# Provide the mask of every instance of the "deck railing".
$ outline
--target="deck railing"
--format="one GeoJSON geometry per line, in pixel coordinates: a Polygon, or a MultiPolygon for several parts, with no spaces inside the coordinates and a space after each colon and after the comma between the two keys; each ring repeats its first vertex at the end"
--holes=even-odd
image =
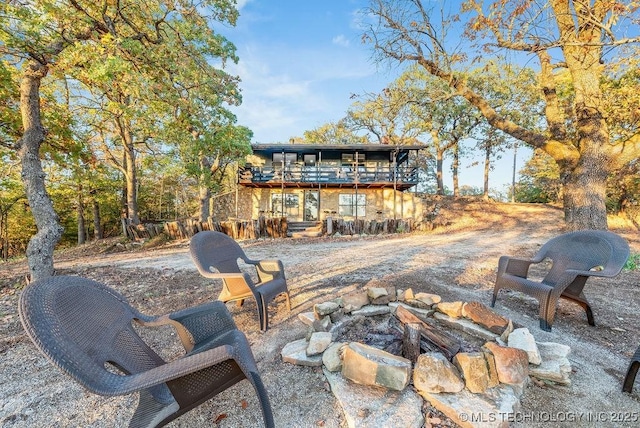
{"type": "Polygon", "coordinates": [[[391,183],[418,184],[418,170],[414,167],[377,167],[373,168],[365,167],[352,168],[348,167],[324,166],[304,166],[293,165],[284,168],[284,173],[281,167],[264,167],[248,166],[240,169],[240,183],[276,183],[280,182],[291,183],[301,182],[310,183],[337,184],[344,183],[391,183]]]}

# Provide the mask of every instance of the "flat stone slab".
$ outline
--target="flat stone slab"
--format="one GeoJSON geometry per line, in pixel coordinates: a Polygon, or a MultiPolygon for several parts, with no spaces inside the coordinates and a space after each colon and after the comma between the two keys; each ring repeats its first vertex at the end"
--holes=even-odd
{"type": "Polygon", "coordinates": [[[359,315],[366,316],[372,316],[389,314],[390,310],[389,306],[385,305],[368,305],[350,313],[355,316],[359,315]]]}
{"type": "Polygon", "coordinates": [[[306,325],[308,326],[312,326],[314,321],[316,320],[314,312],[306,312],[298,314],[298,318],[306,325]]]}
{"type": "Polygon", "coordinates": [[[325,370],[329,370],[331,372],[337,372],[342,370],[341,349],[347,344],[343,342],[334,342],[326,349],[322,355],[322,359],[325,370]]]}
{"type": "Polygon", "coordinates": [[[357,292],[342,296],[343,306],[346,312],[351,312],[359,309],[364,306],[369,304],[369,298],[366,290],[361,292],[357,292]]]}
{"type": "Polygon", "coordinates": [[[420,354],[413,370],[413,384],[417,391],[423,391],[433,393],[456,393],[461,391],[465,386],[464,381],[460,378],[460,374],[456,367],[452,364],[440,352],[432,352],[420,354]]]}
{"type": "Polygon", "coordinates": [[[483,346],[493,354],[499,381],[506,384],[522,385],[528,380],[529,370],[529,359],[526,351],[518,348],[508,347],[501,346],[494,342],[488,342],[483,346]]]}
{"type": "Polygon", "coordinates": [[[316,319],[321,319],[326,316],[338,310],[340,307],[338,303],[330,301],[326,302],[314,305],[313,309],[316,319]]]}
{"type": "Polygon", "coordinates": [[[343,410],[348,428],[374,428],[387,427],[420,428],[424,425],[424,418],[422,413],[423,399],[411,388],[406,388],[400,392],[383,388],[356,384],[344,378],[339,372],[333,373],[324,368],[324,373],[331,387],[332,392],[343,410]]]}
{"type": "Polygon", "coordinates": [[[462,311],[463,316],[466,317],[479,324],[491,331],[499,335],[502,334],[508,325],[509,320],[501,316],[482,303],[475,301],[464,303],[462,311]]]}
{"type": "Polygon", "coordinates": [[[367,385],[384,387],[396,390],[402,390],[410,383],[412,365],[410,361],[402,357],[397,356],[371,346],[356,342],[350,342],[344,349],[342,356],[343,364],[342,371],[342,375],[357,383],[367,385]]]}
{"type": "Polygon", "coordinates": [[[481,338],[487,341],[492,341],[499,337],[499,335],[490,331],[468,319],[462,318],[454,318],[440,312],[434,312],[433,317],[444,322],[451,327],[470,334],[473,336],[481,338]]]}
{"type": "Polygon", "coordinates": [[[420,293],[415,294],[414,298],[428,305],[438,304],[441,300],[441,296],[435,294],[429,293],[420,292],[420,293]]]}
{"type": "Polygon", "coordinates": [[[281,352],[281,356],[284,362],[303,366],[320,367],[323,363],[321,354],[318,355],[308,356],[306,351],[307,351],[308,344],[307,340],[303,338],[289,343],[284,346],[281,352]]]}
{"type": "Polygon", "coordinates": [[[459,301],[454,302],[439,302],[436,306],[436,310],[449,316],[453,318],[462,318],[462,308],[465,302],[459,301]]]}
{"type": "Polygon", "coordinates": [[[571,350],[569,346],[562,344],[547,342],[537,343],[542,357],[542,363],[537,366],[530,366],[530,375],[539,379],[547,380],[564,385],[570,385],[571,381],[569,377],[572,372],[572,367],[570,362],[567,358],[571,350]]]}
{"type": "Polygon", "coordinates": [[[491,388],[481,394],[474,394],[465,389],[458,393],[433,393],[421,392],[421,396],[433,406],[451,419],[462,428],[508,428],[510,420],[514,419],[516,413],[520,411],[520,399],[521,394],[517,389],[506,384],[495,388],[491,388]]]}
{"type": "Polygon", "coordinates": [[[323,353],[332,342],[332,334],[328,332],[314,332],[310,337],[306,352],[308,356],[318,355],[323,353]]]}
{"type": "Polygon", "coordinates": [[[534,337],[527,328],[516,328],[509,334],[507,343],[509,347],[521,349],[527,353],[530,364],[537,365],[541,364],[542,360],[539,350],[534,337]]]}
{"type": "Polygon", "coordinates": [[[392,302],[388,305],[394,313],[398,306],[401,306],[416,315],[426,317],[430,317],[434,313],[434,309],[424,309],[415,307],[405,303],[397,302],[392,302]]]}

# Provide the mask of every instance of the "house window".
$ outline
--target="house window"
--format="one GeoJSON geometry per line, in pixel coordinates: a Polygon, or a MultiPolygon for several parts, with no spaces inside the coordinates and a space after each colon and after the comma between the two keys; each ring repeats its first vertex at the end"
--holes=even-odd
{"type": "MultiPolygon", "coordinates": [[[[283,153],[281,152],[279,153],[273,153],[272,158],[272,163],[274,167],[281,167],[282,165],[283,157],[283,153]]],[[[286,165],[290,165],[296,162],[297,160],[297,153],[284,153],[285,166],[286,165]]]]}
{"type": "Polygon", "coordinates": [[[356,154],[357,156],[357,161],[358,165],[363,165],[365,161],[365,154],[363,153],[343,153],[341,156],[342,165],[345,166],[353,166],[356,160],[356,154]]]}
{"type": "Polygon", "coordinates": [[[284,207],[283,204],[283,193],[275,193],[271,195],[271,205],[274,216],[299,217],[300,211],[299,195],[295,194],[284,194],[284,207]]]}
{"type": "Polygon", "coordinates": [[[366,213],[366,195],[362,194],[339,194],[339,215],[344,216],[355,217],[356,215],[360,217],[364,217],[366,213]]]}
{"type": "Polygon", "coordinates": [[[316,155],[314,154],[305,154],[304,157],[304,165],[308,167],[312,167],[316,165],[316,155]]]}

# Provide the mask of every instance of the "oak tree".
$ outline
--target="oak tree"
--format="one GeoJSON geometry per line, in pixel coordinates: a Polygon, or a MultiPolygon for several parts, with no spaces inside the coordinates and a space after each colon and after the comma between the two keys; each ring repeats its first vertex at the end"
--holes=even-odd
{"type": "Polygon", "coordinates": [[[606,184],[608,176],[640,156],[640,135],[636,130],[613,133],[611,119],[607,112],[604,84],[608,76],[630,64],[637,55],[638,37],[626,33],[640,17],[637,1],[567,0],[552,0],[548,2],[533,2],[524,0],[466,1],[459,12],[450,3],[415,0],[372,0],[368,12],[375,20],[366,36],[381,59],[418,64],[431,74],[443,80],[461,96],[479,109],[490,125],[535,148],[541,149],[553,158],[559,167],[563,190],[565,221],[569,229],[606,229],[606,184]],[[493,55],[498,51],[510,53],[511,60],[529,64],[535,69],[544,101],[545,121],[541,130],[524,126],[499,113],[489,101],[470,87],[460,72],[477,58],[493,55]],[[567,85],[566,98],[561,98],[560,88],[567,85]],[[464,28],[467,40],[461,39],[464,28]]]}
{"type": "MultiPolygon", "coordinates": [[[[45,176],[40,157],[41,146],[47,141],[48,136],[42,120],[40,90],[44,79],[56,68],[61,57],[73,58],[75,51],[89,50],[108,53],[104,60],[104,72],[110,74],[109,64],[127,62],[131,68],[145,67],[146,53],[165,43],[169,34],[180,34],[176,38],[192,44],[193,51],[206,50],[215,46],[222,38],[214,33],[210,26],[212,22],[225,22],[233,25],[238,14],[233,0],[177,1],[129,1],[38,0],[18,1],[10,0],[0,4],[0,51],[4,58],[10,58],[21,73],[20,88],[20,105],[23,133],[13,146],[20,156],[22,167],[22,178],[27,196],[38,230],[29,242],[27,254],[31,279],[35,280],[53,275],[53,250],[62,233],[62,228],[45,186],[45,176]],[[209,40],[199,40],[196,36],[205,28],[209,33],[209,40]]],[[[118,74],[112,74],[115,83],[118,74]]]]}

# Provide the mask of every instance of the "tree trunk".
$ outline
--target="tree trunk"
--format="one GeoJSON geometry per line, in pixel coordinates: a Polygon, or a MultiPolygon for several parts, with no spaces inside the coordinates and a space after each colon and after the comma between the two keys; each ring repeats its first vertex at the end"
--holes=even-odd
{"type": "Polygon", "coordinates": [[[62,235],[63,229],[59,222],[59,218],[54,209],[52,201],[46,190],[45,183],[45,177],[40,158],[40,146],[44,140],[45,134],[41,119],[39,90],[41,81],[47,74],[48,68],[34,61],[30,61],[25,67],[20,86],[20,106],[24,132],[22,137],[18,140],[19,154],[21,161],[21,174],[28,202],[37,227],[37,232],[30,240],[26,250],[31,280],[33,281],[52,276],[54,272],[53,263],[53,254],[55,246],[62,235]]]}
{"type": "Polygon", "coordinates": [[[80,246],[86,242],[86,231],[85,227],[84,206],[82,195],[82,185],[78,185],[77,204],[77,241],[80,246]]]}
{"type": "Polygon", "coordinates": [[[98,201],[94,197],[93,202],[93,214],[94,236],[94,240],[98,240],[103,238],[103,233],[100,214],[100,209],[98,201]]]}
{"type": "Polygon", "coordinates": [[[485,146],[485,157],[484,161],[483,180],[483,200],[489,200],[489,178],[490,166],[491,147],[488,141],[485,146]]]}
{"type": "Polygon", "coordinates": [[[0,238],[2,257],[3,260],[8,260],[9,252],[9,244],[8,240],[9,236],[8,231],[8,212],[9,208],[0,210],[0,238]]]}
{"type": "Polygon", "coordinates": [[[132,225],[138,225],[140,222],[138,211],[137,196],[137,177],[136,154],[132,136],[130,132],[128,124],[124,123],[122,136],[123,138],[125,164],[126,174],[125,173],[127,195],[126,193],[127,209],[127,215],[128,223],[132,225]]]}
{"type": "Polygon", "coordinates": [[[453,180],[453,193],[454,197],[459,197],[459,178],[458,174],[459,164],[459,147],[456,143],[453,148],[452,174],[453,180]]]}
{"type": "Polygon", "coordinates": [[[608,158],[594,155],[583,154],[577,167],[569,173],[563,175],[563,186],[565,222],[570,230],[594,229],[607,230],[606,195],[606,182],[608,175],[607,164],[608,158]]]}
{"type": "Polygon", "coordinates": [[[443,152],[440,150],[436,150],[436,172],[437,188],[436,195],[444,195],[443,171],[443,152]]]}
{"type": "Polygon", "coordinates": [[[199,193],[199,220],[206,223],[211,215],[210,206],[211,192],[207,184],[208,183],[207,176],[211,174],[211,164],[205,155],[201,154],[199,162],[200,164],[200,176],[198,185],[199,193]]]}
{"type": "MultiPolygon", "coordinates": [[[[577,123],[576,129],[579,140],[576,145],[581,155],[570,173],[563,177],[565,217],[566,222],[570,230],[587,229],[607,229],[606,196],[606,181],[613,168],[614,159],[610,147],[610,133],[605,118],[602,91],[600,85],[603,67],[600,63],[602,50],[598,43],[591,46],[568,46],[564,49],[568,68],[571,72],[575,93],[574,107],[577,123]]],[[[599,42],[599,32],[586,32],[590,37],[584,41],[599,42]]]]}

